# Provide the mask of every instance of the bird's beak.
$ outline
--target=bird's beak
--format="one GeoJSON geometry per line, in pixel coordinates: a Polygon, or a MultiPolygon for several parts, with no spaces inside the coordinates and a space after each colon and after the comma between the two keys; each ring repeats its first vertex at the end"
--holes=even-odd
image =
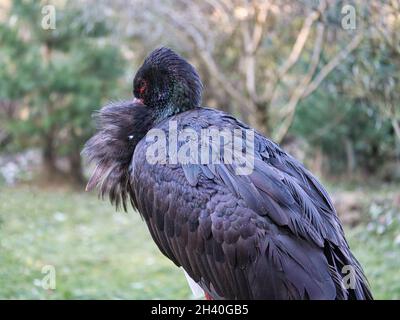
{"type": "Polygon", "coordinates": [[[144,105],[144,104],[143,100],[138,98],[134,97],[132,102],[135,104],[137,104],[144,105]]]}

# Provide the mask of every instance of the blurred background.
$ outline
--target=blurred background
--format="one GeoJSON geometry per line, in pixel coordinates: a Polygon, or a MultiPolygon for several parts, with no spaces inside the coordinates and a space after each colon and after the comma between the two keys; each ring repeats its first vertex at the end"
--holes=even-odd
{"type": "Polygon", "coordinates": [[[191,1],[187,0],[145,1],[66,1],[0,0],[0,299],[81,299],[85,298],[150,299],[193,298],[182,272],[158,252],[138,214],[131,210],[127,213],[115,212],[111,204],[83,191],[88,170],[79,155],[83,144],[94,131],[91,114],[109,101],[132,98],[132,77],[147,53],[161,45],[170,46],[197,67],[205,85],[203,104],[230,112],[269,136],[300,160],[323,181],[331,194],[342,221],[352,250],[363,266],[376,299],[400,299],[400,0],[349,1],[221,0],[191,1]],[[46,285],[49,267],[54,269],[55,284],[46,285]]]}

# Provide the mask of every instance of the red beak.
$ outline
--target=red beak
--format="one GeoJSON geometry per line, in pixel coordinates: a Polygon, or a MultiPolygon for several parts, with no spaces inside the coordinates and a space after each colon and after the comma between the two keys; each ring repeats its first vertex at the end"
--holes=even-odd
{"type": "Polygon", "coordinates": [[[144,105],[143,100],[138,98],[134,97],[132,102],[135,104],[139,104],[144,105]]]}

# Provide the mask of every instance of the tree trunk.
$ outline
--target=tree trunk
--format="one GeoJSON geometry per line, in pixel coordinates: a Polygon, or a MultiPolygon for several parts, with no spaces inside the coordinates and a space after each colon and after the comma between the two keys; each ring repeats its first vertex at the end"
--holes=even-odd
{"type": "Polygon", "coordinates": [[[68,159],[69,161],[69,174],[71,178],[73,183],[79,186],[84,184],[85,182],[85,178],[84,178],[82,166],[80,152],[79,148],[74,148],[69,155],[68,159]]]}
{"type": "Polygon", "coordinates": [[[353,144],[349,139],[345,139],[345,146],[347,162],[347,171],[348,177],[350,177],[354,175],[354,172],[356,168],[356,162],[354,149],[353,144]]]}
{"type": "Polygon", "coordinates": [[[392,126],[394,130],[396,137],[397,145],[399,148],[400,144],[400,120],[398,120],[394,118],[393,118],[391,122],[392,122],[392,126]]]}
{"type": "MultiPolygon", "coordinates": [[[[43,171],[45,179],[50,182],[53,182],[61,177],[62,177],[62,171],[57,167],[56,162],[57,157],[54,144],[55,140],[55,130],[53,126],[43,133],[43,145],[42,149],[43,163],[43,171]]],[[[52,51],[52,47],[50,42],[46,42],[45,45],[44,56],[44,60],[47,64],[51,64],[52,51]]],[[[47,117],[51,116],[52,110],[52,102],[48,100],[48,103],[43,107],[47,109],[47,117]]]]}
{"type": "Polygon", "coordinates": [[[53,133],[51,132],[44,137],[44,143],[42,151],[43,161],[43,171],[46,179],[48,180],[52,180],[60,175],[61,171],[57,168],[56,161],[56,156],[54,150],[54,140],[53,133]]]}
{"type": "Polygon", "coordinates": [[[72,181],[72,183],[78,186],[82,186],[85,182],[81,160],[80,150],[81,148],[79,142],[78,144],[79,139],[74,129],[75,128],[71,128],[70,133],[72,144],[72,148],[68,156],[69,166],[69,175],[72,181]]]}

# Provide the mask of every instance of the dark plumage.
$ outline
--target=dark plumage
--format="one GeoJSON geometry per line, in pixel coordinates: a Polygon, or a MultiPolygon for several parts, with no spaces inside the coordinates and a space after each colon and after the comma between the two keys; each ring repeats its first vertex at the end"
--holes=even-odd
{"type": "MultiPolygon", "coordinates": [[[[144,138],[150,129],[162,129],[168,138],[169,121],[176,121],[178,133],[189,127],[198,133],[203,129],[211,127],[230,130],[250,128],[233,117],[221,111],[200,107],[202,86],[195,69],[170,49],[162,48],[151,53],[137,73],[134,82],[135,102],[122,102],[106,106],[98,114],[98,133],[86,143],[84,154],[97,166],[88,184],[89,189],[98,185],[101,195],[108,194],[112,203],[125,207],[128,198],[144,218],[154,240],[164,255],[180,266],[214,299],[372,299],[365,276],[359,264],[350,251],[337,215],[328,194],[315,177],[296,160],[267,138],[256,132],[254,142],[254,169],[250,175],[236,175],[237,163],[205,164],[150,164],[146,157],[146,152],[152,143],[144,138]],[[354,270],[354,287],[347,289],[343,286],[343,268],[349,264],[354,270]]],[[[166,146],[166,157],[173,156],[166,146]]]]}

